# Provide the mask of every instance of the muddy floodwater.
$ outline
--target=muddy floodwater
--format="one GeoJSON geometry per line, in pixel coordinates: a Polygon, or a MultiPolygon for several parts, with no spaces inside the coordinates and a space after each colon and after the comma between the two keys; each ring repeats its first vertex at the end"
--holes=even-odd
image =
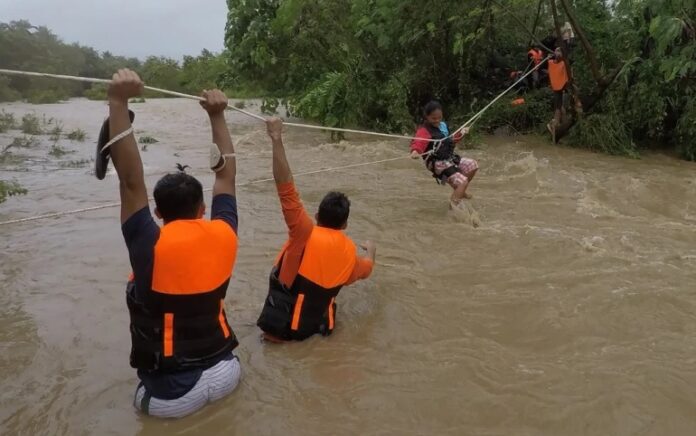
{"type": "MultiPolygon", "coordinates": [[[[138,415],[131,405],[137,379],[128,362],[130,341],[124,291],[130,268],[115,208],[0,227],[0,435],[217,435],[696,435],[696,165],[654,154],[635,161],[550,145],[547,139],[530,137],[487,137],[479,147],[464,153],[479,160],[481,168],[469,191],[474,195],[467,210],[449,211],[449,189],[438,186],[418,162],[407,159],[295,178],[305,204],[312,214],[328,189],[345,191],[353,202],[348,233],[354,240],[373,239],[378,243],[378,265],[371,279],[344,289],[338,299],[337,329],[330,338],[314,337],[302,343],[274,346],[262,343],[255,323],[266,295],[268,270],[287,234],[273,184],[264,182],[238,187],[240,247],[226,302],[228,317],[242,344],[236,350],[242,364],[243,380],[234,394],[181,421],[163,421],[138,415]]],[[[103,182],[93,177],[90,163],[100,123],[107,112],[105,103],[77,100],[55,105],[0,104],[18,117],[33,110],[44,122],[59,120],[66,132],[79,127],[88,133],[84,144],[60,139],[61,157],[48,154],[53,143],[46,135],[30,148],[11,148],[0,164],[1,178],[19,181],[29,192],[0,204],[0,221],[118,201],[117,178],[112,171],[103,182]]],[[[185,164],[209,187],[213,178],[207,167],[210,134],[206,115],[194,101],[153,99],[134,106],[136,137],[150,136],[159,140],[142,151],[148,187],[178,163],[185,164]]],[[[409,144],[355,136],[334,144],[322,132],[285,129],[288,154],[294,173],[403,156],[409,144]]],[[[238,151],[238,184],[271,177],[271,149],[263,125],[232,112],[227,116],[238,151]]],[[[22,133],[11,131],[0,136],[0,150],[22,133]]]]}

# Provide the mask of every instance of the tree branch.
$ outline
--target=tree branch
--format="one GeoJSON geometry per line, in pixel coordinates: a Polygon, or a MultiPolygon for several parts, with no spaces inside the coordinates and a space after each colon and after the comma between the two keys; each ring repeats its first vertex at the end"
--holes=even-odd
{"type": "Polygon", "coordinates": [[[520,27],[528,33],[534,41],[538,43],[542,47],[549,52],[553,52],[554,51],[542,43],[544,42],[539,40],[533,32],[529,30],[523,20],[522,20],[509,10],[506,6],[502,5],[499,1],[495,0],[490,0],[495,4],[509,14],[514,20],[520,24],[520,27]]]}
{"type": "MultiPolygon", "coordinates": [[[[540,17],[543,0],[539,0],[538,5],[538,6],[535,18],[531,32],[533,36],[535,34],[536,30],[540,17]]],[[[532,46],[533,39],[530,41],[528,45],[532,46]]]]}
{"type": "MultiPolygon", "coordinates": [[[[590,64],[591,71],[594,78],[598,84],[602,84],[602,80],[603,80],[595,52],[581,27],[574,13],[567,0],[560,0],[562,6],[574,30],[581,42],[585,51],[590,64]]],[[[557,30],[560,31],[560,30],[557,25],[557,30]]],[[[552,3],[556,1],[552,0],[552,3]]],[[[561,35],[559,32],[559,38],[561,35]]]]}

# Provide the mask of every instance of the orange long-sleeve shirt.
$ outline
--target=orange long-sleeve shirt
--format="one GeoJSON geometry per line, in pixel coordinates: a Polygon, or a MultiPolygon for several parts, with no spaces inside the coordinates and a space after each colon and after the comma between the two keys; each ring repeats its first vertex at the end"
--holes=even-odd
{"type": "MultiPolygon", "coordinates": [[[[305,210],[293,181],[291,181],[277,184],[277,189],[285,221],[288,228],[289,237],[276,261],[276,265],[282,258],[283,262],[279,273],[279,279],[287,288],[291,287],[298,273],[306,243],[311,235],[314,227],[314,223],[305,210]]],[[[356,262],[352,273],[346,285],[370,276],[373,268],[373,263],[371,259],[360,257],[356,253],[356,262]]]]}

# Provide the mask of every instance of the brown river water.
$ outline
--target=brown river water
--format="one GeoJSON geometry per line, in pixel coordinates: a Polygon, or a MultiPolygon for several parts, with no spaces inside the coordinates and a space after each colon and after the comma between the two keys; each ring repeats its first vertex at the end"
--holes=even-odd
{"type": "MultiPolygon", "coordinates": [[[[302,343],[277,346],[262,343],[255,323],[267,291],[267,273],[286,233],[272,182],[239,187],[240,252],[226,302],[230,322],[239,336],[243,381],[232,395],[183,420],[165,421],[139,416],[131,405],[137,377],[127,362],[130,344],[124,288],[130,269],[119,225],[117,208],[0,227],[0,434],[120,435],[199,434],[256,435],[696,435],[696,165],[656,154],[635,161],[550,145],[546,139],[531,137],[485,137],[478,148],[464,153],[479,160],[481,168],[469,191],[475,196],[466,210],[449,211],[449,189],[437,186],[420,164],[409,159],[299,177],[295,180],[311,214],[328,188],[347,192],[353,205],[348,234],[356,240],[375,239],[380,263],[371,278],[341,291],[336,330],[330,338],[314,337],[302,343]]],[[[34,148],[12,150],[26,158],[0,163],[1,179],[17,179],[30,192],[0,205],[0,221],[118,201],[117,179],[113,173],[98,182],[80,160],[92,158],[98,128],[107,111],[104,102],[75,101],[54,105],[3,104],[0,108],[18,115],[31,111],[61,120],[66,130],[81,128],[89,132],[86,143],[59,142],[73,152],[59,158],[48,156],[49,139],[34,148]]],[[[213,177],[206,168],[210,135],[206,115],[192,100],[152,100],[136,106],[136,133],[158,138],[143,154],[149,188],[176,163],[188,164],[208,187],[213,177]]],[[[319,131],[287,130],[286,145],[294,173],[403,156],[408,144],[354,136],[335,144],[319,131]]],[[[228,118],[238,150],[238,183],[271,177],[271,150],[263,125],[232,112],[228,118]]],[[[0,149],[20,133],[0,134],[0,149]]]]}

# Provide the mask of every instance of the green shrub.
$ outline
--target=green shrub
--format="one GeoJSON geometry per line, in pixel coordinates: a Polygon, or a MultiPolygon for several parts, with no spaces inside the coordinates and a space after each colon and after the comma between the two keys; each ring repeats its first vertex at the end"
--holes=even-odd
{"type": "Polygon", "coordinates": [[[58,123],[57,123],[54,128],[49,131],[49,137],[51,141],[55,142],[59,141],[62,135],[63,131],[63,129],[62,124],[58,123]]]}
{"type": "Polygon", "coordinates": [[[129,103],[137,104],[144,103],[146,102],[145,98],[140,97],[138,98],[134,98],[129,101],[129,103]]]}
{"type": "Polygon", "coordinates": [[[20,127],[22,132],[29,135],[38,135],[42,134],[42,130],[40,126],[40,121],[38,117],[32,113],[28,113],[30,114],[25,114],[22,118],[22,122],[20,127]]]}
{"type": "Polygon", "coordinates": [[[54,157],[59,158],[67,154],[69,154],[73,152],[68,150],[57,144],[53,144],[49,151],[49,155],[53,156],[54,157]]]}
{"type": "Polygon", "coordinates": [[[27,190],[22,187],[18,183],[14,181],[10,181],[0,180],[0,203],[4,202],[8,197],[18,195],[23,195],[27,193],[27,190]]]}
{"type": "Polygon", "coordinates": [[[690,100],[683,114],[679,120],[675,132],[675,137],[677,144],[677,149],[680,155],[685,159],[693,161],[696,161],[696,97],[690,98],[690,100]]]}
{"type": "Polygon", "coordinates": [[[32,104],[46,104],[57,103],[64,100],[68,98],[64,91],[60,90],[48,89],[43,89],[39,90],[31,90],[27,96],[27,101],[32,104]]]}
{"type": "Polygon", "coordinates": [[[10,81],[9,77],[0,76],[0,102],[7,102],[20,100],[22,96],[18,91],[10,87],[10,81]]]}
{"type": "Polygon", "coordinates": [[[4,133],[8,131],[16,128],[16,122],[14,114],[2,110],[0,113],[0,133],[4,133]]]}
{"type": "Polygon", "coordinates": [[[68,139],[72,141],[83,142],[85,141],[86,137],[86,133],[84,130],[80,129],[76,129],[67,134],[67,139],[68,139]]]}
{"type": "Polygon", "coordinates": [[[614,111],[608,113],[597,113],[591,114],[579,120],[570,132],[569,139],[570,145],[581,148],[587,148],[591,150],[616,155],[626,156],[636,158],[640,157],[636,146],[632,140],[630,130],[614,111]]]}
{"type": "Polygon", "coordinates": [[[262,113],[270,115],[274,115],[277,113],[277,109],[280,103],[280,99],[267,97],[263,99],[261,109],[262,113]]]}
{"type": "Polygon", "coordinates": [[[522,96],[516,96],[512,95],[501,98],[498,102],[486,111],[476,122],[477,126],[481,129],[491,132],[500,127],[510,127],[521,133],[525,133],[541,129],[549,120],[553,118],[553,113],[551,103],[552,96],[551,92],[545,89],[530,92],[522,96]],[[518,98],[524,98],[525,103],[517,106],[512,105],[512,101],[518,98]]]}
{"type": "Polygon", "coordinates": [[[144,144],[153,144],[159,142],[158,140],[150,136],[141,136],[139,139],[139,143],[144,144]]]}
{"type": "Polygon", "coordinates": [[[30,148],[34,146],[38,145],[39,141],[33,136],[25,136],[21,137],[15,137],[12,142],[3,148],[3,152],[5,152],[11,148],[30,148]]]}
{"type": "Polygon", "coordinates": [[[107,86],[104,84],[93,84],[91,88],[85,91],[84,94],[85,97],[90,100],[107,100],[107,86]]]}
{"type": "Polygon", "coordinates": [[[82,168],[87,166],[91,164],[92,161],[89,159],[82,159],[80,160],[73,160],[66,162],[61,162],[60,165],[61,168],[82,168]]]}

